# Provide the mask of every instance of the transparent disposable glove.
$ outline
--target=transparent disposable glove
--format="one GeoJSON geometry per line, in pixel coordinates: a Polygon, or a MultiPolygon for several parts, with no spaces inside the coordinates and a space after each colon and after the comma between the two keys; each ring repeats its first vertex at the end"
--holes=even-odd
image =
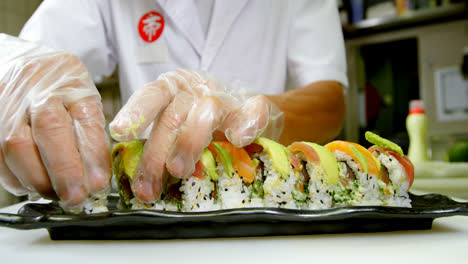
{"type": "Polygon", "coordinates": [[[110,155],[105,130],[105,122],[99,94],[85,67],[77,57],[63,52],[54,52],[35,44],[22,41],[0,33],[0,104],[2,108],[0,112],[0,182],[5,189],[16,195],[31,195],[60,200],[63,207],[72,211],[79,211],[88,205],[92,207],[99,200],[104,201],[109,191],[110,173],[110,155]]]}
{"type": "Polygon", "coordinates": [[[179,70],[163,74],[154,82],[148,84],[133,94],[126,104],[117,115],[110,125],[111,136],[118,141],[129,141],[138,137],[153,123],[152,129],[148,139],[145,144],[143,155],[132,184],[133,191],[137,198],[145,202],[150,202],[156,200],[160,194],[168,172],[175,177],[182,178],[190,176],[195,168],[195,164],[200,158],[203,150],[214,139],[226,139],[239,147],[247,145],[260,135],[277,140],[282,132],[284,120],[282,112],[266,97],[262,95],[251,96],[239,90],[231,88],[222,84],[206,74],[183,70],[179,70]]]}

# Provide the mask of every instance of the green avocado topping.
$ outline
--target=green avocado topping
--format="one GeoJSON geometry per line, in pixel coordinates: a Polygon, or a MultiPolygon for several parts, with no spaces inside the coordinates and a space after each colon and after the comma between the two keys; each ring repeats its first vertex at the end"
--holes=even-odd
{"type": "Polygon", "coordinates": [[[130,207],[130,201],[133,196],[131,189],[131,183],[136,172],[140,159],[143,152],[143,143],[139,140],[135,140],[130,142],[123,142],[119,143],[113,148],[112,155],[113,174],[116,178],[117,188],[120,195],[122,197],[121,202],[124,207],[130,207]]]}
{"type": "Polygon", "coordinates": [[[363,169],[365,173],[368,173],[368,163],[366,157],[355,147],[351,145],[350,144],[350,148],[355,156],[358,160],[361,165],[362,165],[362,169],[363,169]]]}
{"type": "Polygon", "coordinates": [[[229,177],[232,177],[234,172],[233,165],[233,160],[230,154],[224,149],[216,143],[212,142],[214,143],[212,143],[220,158],[222,163],[223,163],[224,169],[226,173],[229,177]]]}
{"type": "Polygon", "coordinates": [[[400,156],[404,156],[403,152],[401,148],[401,147],[387,139],[383,138],[376,134],[369,131],[368,131],[365,133],[365,137],[367,141],[383,148],[390,149],[398,153],[400,156]]]}
{"type": "Polygon", "coordinates": [[[212,179],[214,181],[218,181],[218,173],[216,169],[216,163],[213,154],[207,148],[202,152],[201,162],[203,165],[205,169],[206,175],[212,179]]]}
{"type": "Polygon", "coordinates": [[[261,145],[264,149],[264,150],[270,158],[273,166],[276,171],[280,174],[283,179],[287,179],[289,176],[290,168],[290,164],[287,153],[287,148],[280,144],[272,140],[265,138],[260,137],[255,139],[254,143],[261,145]]]}
{"type": "Polygon", "coordinates": [[[335,157],[334,157],[333,153],[326,148],[320,145],[314,143],[306,142],[302,142],[313,148],[318,155],[320,160],[320,164],[326,173],[327,179],[324,179],[330,184],[336,184],[338,183],[339,175],[338,164],[335,157]]]}
{"type": "Polygon", "coordinates": [[[143,152],[143,143],[139,140],[135,140],[130,142],[122,142],[117,144],[114,148],[113,153],[113,157],[119,150],[121,153],[121,162],[123,166],[123,170],[127,176],[131,179],[133,179],[137,169],[141,156],[143,152]]]}

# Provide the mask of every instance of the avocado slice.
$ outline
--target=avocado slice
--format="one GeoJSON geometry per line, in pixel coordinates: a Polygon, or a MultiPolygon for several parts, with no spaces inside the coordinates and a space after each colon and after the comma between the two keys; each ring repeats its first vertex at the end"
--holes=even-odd
{"type": "Polygon", "coordinates": [[[355,156],[358,160],[360,164],[361,164],[363,169],[365,173],[368,173],[368,163],[366,157],[355,147],[351,145],[350,144],[350,148],[355,156]]]}
{"type": "Polygon", "coordinates": [[[381,137],[378,135],[369,131],[368,130],[365,134],[365,137],[367,141],[383,148],[391,149],[392,150],[396,152],[401,156],[404,156],[403,152],[400,146],[392,142],[391,141],[381,137]]]}
{"type": "Polygon", "coordinates": [[[132,179],[136,172],[137,167],[141,156],[143,152],[143,143],[139,140],[135,140],[130,142],[122,142],[117,144],[114,148],[112,153],[112,157],[115,157],[119,152],[121,157],[121,161],[123,164],[123,169],[126,175],[127,175],[132,179]]]}
{"type": "Polygon", "coordinates": [[[234,172],[233,165],[233,160],[230,154],[224,149],[216,143],[213,142],[212,144],[213,146],[217,152],[220,158],[222,163],[223,163],[224,169],[226,173],[229,177],[232,177],[234,172]]]}
{"type": "Polygon", "coordinates": [[[219,176],[217,171],[216,168],[216,163],[213,155],[206,147],[203,152],[201,158],[201,162],[203,165],[205,169],[206,175],[212,179],[214,181],[218,181],[219,176]]]}
{"type": "Polygon", "coordinates": [[[324,179],[330,184],[338,184],[339,174],[338,164],[335,157],[334,157],[333,153],[326,148],[320,145],[314,143],[306,142],[302,142],[308,145],[314,149],[318,155],[320,159],[320,164],[326,173],[327,179],[324,179]]]}
{"type": "Polygon", "coordinates": [[[113,148],[112,155],[112,165],[113,173],[116,178],[117,188],[121,198],[123,199],[121,201],[125,207],[130,207],[130,201],[133,196],[131,188],[131,183],[136,172],[141,156],[143,152],[143,143],[139,140],[135,140],[130,142],[123,142],[119,143],[113,148]]]}
{"type": "Polygon", "coordinates": [[[286,147],[272,140],[265,138],[260,137],[256,139],[255,138],[254,143],[261,145],[264,149],[264,150],[270,158],[273,166],[276,171],[280,174],[283,179],[287,179],[289,177],[290,167],[290,163],[287,155],[288,151],[286,147]]]}

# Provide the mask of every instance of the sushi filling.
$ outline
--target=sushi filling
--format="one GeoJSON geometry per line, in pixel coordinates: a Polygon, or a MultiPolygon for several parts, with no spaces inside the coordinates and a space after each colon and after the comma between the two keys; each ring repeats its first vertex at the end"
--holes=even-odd
{"type": "Polygon", "coordinates": [[[350,156],[340,151],[335,151],[334,154],[339,164],[340,180],[340,188],[338,188],[334,196],[337,203],[341,205],[381,205],[380,198],[384,195],[383,192],[386,186],[385,183],[378,179],[378,176],[367,173],[363,171],[359,168],[358,164],[354,162],[350,156]]]}

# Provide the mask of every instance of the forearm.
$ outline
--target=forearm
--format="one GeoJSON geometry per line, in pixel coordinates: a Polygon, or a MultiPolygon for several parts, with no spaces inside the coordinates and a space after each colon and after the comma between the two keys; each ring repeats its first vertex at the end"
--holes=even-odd
{"type": "Polygon", "coordinates": [[[285,118],[285,128],[279,141],[286,146],[295,141],[305,141],[314,142],[322,144],[334,139],[339,133],[343,125],[345,113],[345,108],[344,97],[341,85],[337,82],[333,81],[319,81],[303,87],[288,91],[279,95],[267,96],[284,112],[285,118]]]}

